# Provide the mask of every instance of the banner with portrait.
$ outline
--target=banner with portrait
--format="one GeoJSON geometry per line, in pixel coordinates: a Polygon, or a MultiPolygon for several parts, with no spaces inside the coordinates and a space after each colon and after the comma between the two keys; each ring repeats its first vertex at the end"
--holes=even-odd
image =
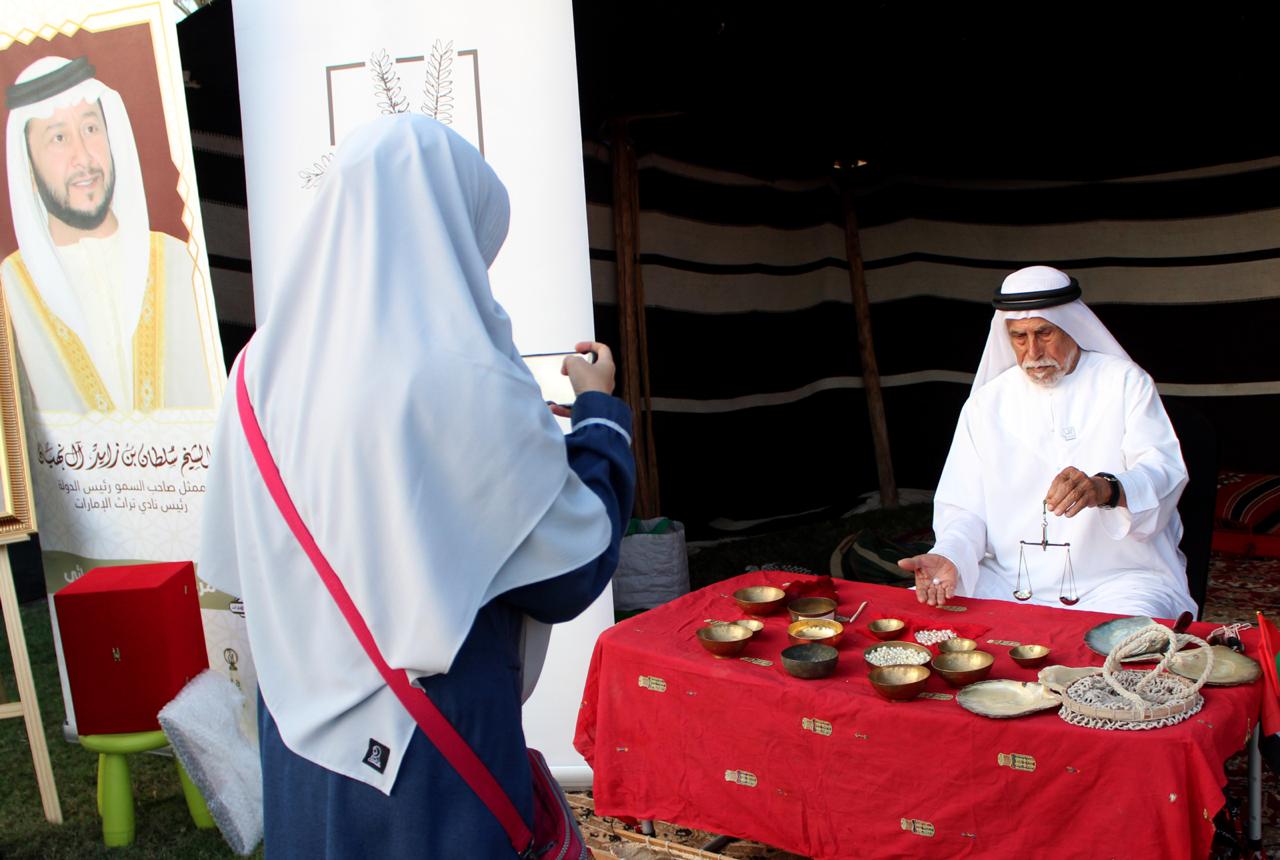
{"type": "MultiPolygon", "coordinates": [[[[0,11],[0,75],[6,168],[0,178],[0,285],[17,351],[37,522],[51,612],[54,592],[96,566],[195,559],[214,418],[226,382],[198,201],[172,3],[166,0],[122,6],[94,0],[7,0],[0,11]]],[[[201,586],[201,608],[211,666],[254,689],[241,608],[228,596],[201,586]]],[[[59,649],[69,731],[74,733],[74,717],[59,649]]]]}
{"type": "MultiPolygon", "coordinates": [[[[270,290],[289,250],[302,238],[295,235],[336,147],[351,129],[382,114],[413,112],[432,116],[474,144],[495,170],[510,194],[511,220],[507,239],[490,273],[494,294],[511,317],[516,345],[524,355],[569,352],[577,341],[593,339],[594,328],[571,0],[479,0],[454,4],[377,2],[353,4],[336,0],[276,0],[235,6],[235,27],[257,318],[260,324],[273,312],[270,290]]],[[[555,629],[539,687],[525,707],[525,731],[544,753],[562,782],[588,783],[590,771],[571,745],[577,706],[595,636],[612,621],[611,595],[607,593],[585,615],[555,629]]]]}

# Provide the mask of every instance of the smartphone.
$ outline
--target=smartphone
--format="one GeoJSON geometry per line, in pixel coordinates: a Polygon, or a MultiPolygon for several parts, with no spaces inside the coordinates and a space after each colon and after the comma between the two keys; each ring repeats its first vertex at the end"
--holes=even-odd
{"type": "Polygon", "coordinates": [[[571,407],[576,397],[568,376],[561,373],[564,360],[569,356],[578,356],[593,364],[596,357],[594,352],[583,353],[571,352],[548,353],[524,355],[523,359],[541,388],[544,400],[567,408],[571,407]]]}

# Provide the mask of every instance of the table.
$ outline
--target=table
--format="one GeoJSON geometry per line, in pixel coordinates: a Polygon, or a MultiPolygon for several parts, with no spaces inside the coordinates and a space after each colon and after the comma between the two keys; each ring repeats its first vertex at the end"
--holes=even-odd
{"type": "MultiPolygon", "coordinates": [[[[935,672],[921,697],[909,702],[886,702],[870,687],[863,650],[876,642],[866,630],[867,621],[886,616],[969,634],[996,657],[990,677],[1034,681],[1038,670],[1020,668],[1008,657],[1009,641],[1050,645],[1049,664],[1102,666],[1083,641],[1083,632],[1114,615],[957,597],[964,613],[920,605],[908,590],[835,580],[841,614],[848,614],[865,598],[869,605],[838,646],[841,661],[831,678],[805,682],[785,674],[778,655],[787,644],[785,612],[770,616],[739,658],[715,659],[696,642],[695,631],[708,619],[732,620],[743,616],[725,595],[750,584],[804,585],[818,580],[778,571],[755,571],[698,591],[620,623],[600,636],[593,654],[574,744],[594,768],[594,801],[599,814],[658,820],[754,840],[821,860],[855,857],[1205,857],[1213,835],[1212,819],[1223,804],[1224,761],[1248,743],[1259,713],[1264,682],[1234,687],[1205,687],[1205,708],[1176,726],[1146,731],[1103,731],[1069,725],[1052,710],[1013,720],[987,720],[959,707],[948,684],[935,672]]],[[[1257,659],[1257,638],[1251,630],[1244,635],[1247,652],[1257,659]]],[[[1205,637],[1214,625],[1194,624],[1189,632],[1205,637]]]]}

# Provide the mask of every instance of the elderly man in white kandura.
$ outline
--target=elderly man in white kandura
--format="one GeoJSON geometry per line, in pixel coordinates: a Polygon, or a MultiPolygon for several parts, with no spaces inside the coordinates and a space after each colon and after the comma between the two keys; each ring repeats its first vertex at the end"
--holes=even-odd
{"type": "Polygon", "coordinates": [[[1188,479],[1179,443],[1149,375],[1133,363],[1098,318],[1081,302],[1079,283],[1057,269],[1036,265],[1008,275],[994,299],[995,317],[969,399],[965,403],[934,500],[935,545],[932,552],[898,562],[914,573],[919,601],[938,606],[955,595],[1065,605],[1079,609],[1170,618],[1195,609],[1185,578],[1185,560],[1178,547],[1183,528],[1175,506],[1188,479]]]}

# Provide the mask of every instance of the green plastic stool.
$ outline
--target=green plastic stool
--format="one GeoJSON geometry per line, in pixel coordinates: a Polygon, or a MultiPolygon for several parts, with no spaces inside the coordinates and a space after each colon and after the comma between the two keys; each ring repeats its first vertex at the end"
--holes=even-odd
{"type": "MultiPolygon", "coordinates": [[[[135,818],[132,788],[126,755],[158,749],[169,744],[162,730],[144,732],[94,735],[81,735],[78,739],[84,748],[99,754],[97,791],[98,811],[102,818],[104,844],[109,847],[128,846],[135,839],[135,818]]],[[[174,757],[188,809],[196,826],[201,829],[209,829],[215,826],[203,799],[195,785],[191,782],[180,761],[174,757]]]]}

